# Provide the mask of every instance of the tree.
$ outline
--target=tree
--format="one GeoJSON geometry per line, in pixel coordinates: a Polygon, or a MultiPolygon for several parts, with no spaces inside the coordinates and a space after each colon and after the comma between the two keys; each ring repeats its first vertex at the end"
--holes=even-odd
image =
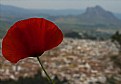
{"type": "Polygon", "coordinates": [[[113,35],[112,34],[111,40],[112,38],[112,42],[114,42],[119,50],[120,53],[121,51],[121,33],[120,35],[119,31],[115,31],[117,32],[113,35]]]}
{"type": "Polygon", "coordinates": [[[114,42],[119,50],[119,55],[115,56],[112,56],[112,59],[115,64],[116,65],[121,68],[121,33],[120,35],[119,31],[115,31],[117,32],[112,36],[112,42],[114,42]]]}

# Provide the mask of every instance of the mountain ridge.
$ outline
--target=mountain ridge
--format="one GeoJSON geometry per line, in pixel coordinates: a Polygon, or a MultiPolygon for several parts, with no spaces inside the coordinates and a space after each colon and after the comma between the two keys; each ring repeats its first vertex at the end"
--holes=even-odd
{"type": "Polygon", "coordinates": [[[85,12],[77,16],[59,17],[61,18],[56,19],[56,22],[61,23],[75,24],[90,25],[97,25],[112,26],[120,26],[121,28],[121,20],[114,16],[114,14],[112,12],[105,10],[101,7],[100,6],[97,6],[93,7],[88,7],[85,12]]]}
{"type": "MultiPolygon", "coordinates": [[[[112,12],[106,10],[99,6],[94,7],[90,7],[86,9],[87,10],[80,13],[75,13],[76,15],[73,14],[69,12],[67,15],[61,15],[62,13],[59,15],[49,15],[46,11],[46,15],[44,11],[42,14],[41,10],[30,10],[19,8],[15,8],[17,7],[12,6],[12,9],[11,6],[7,6],[8,7],[4,9],[2,5],[0,3],[0,37],[2,37],[8,29],[14,23],[19,20],[24,19],[31,17],[37,17],[41,18],[42,17],[52,21],[58,25],[61,30],[62,30],[64,34],[71,32],[73,32],[73,31],[77,33],[80,32],[85,33],[85,31],[90,34],[89,35],[94,33],[95,34],[96,34],[95,36],[99,35],[101,31],[105,32],[105,37],[107,36],[107,32],[112,31],[120,30],[121,28],[121,19],[120,21],[117,17],[116,18],[112,12]],[[97,35],[96,32],[98,31],[96,30],[102,30],[97,32],[99,33],[97,35]]],[[[100,38],[104,37],[104,32],[103,34],[101,33],[102,37],[100,38]]],[[[64,10],[65,12],[68,10],[64,10]]],[[[54,10],[59,13],[58,11],[54,10]]],[[[62,12],[64,11],[59,11],[62,12]]],[[[5,6],[7,5],[3,5],[5,6]]],[[[50,10],[49,12],[51,12],[50,10]]]]}
{"type": "MultiPolygon", "coordinates": [[[[35,13],[40,13],[53,16],[61,16],[74,15],[79,15],[85,12],[85,9],[58,9],[60,10],[56,9],[57,10],[53,9],[29,9],[17,7],[16,6],[6,5],[0,4],[0,11],[0,12],[4,12],[5,11],[1,11],[1,10],[5,9],[3,10],[8,10],[9,8],[9,11],[13,11],[13,10],[18,12],[17,14],[20,14],[18,13],[22,14],[20,13],[23,12],[21,13],[26,12],[24,13],[28,12],[27,13],[37,12],[35,13]],[[20,12],[19,12],[20,10],[22,12],[20,12]]],[[[121,13],[114,13],[117,18],[121,19],[121,13]]],[[[14,13],[14,14],[16,13],[12,12],[10,13],[14,13]]]]}
{"type": "MultiPolygon", "coordinates": [[[[11,23],[12,25],[12,23],[17,21],[23,19],[31,17],[43,17],[53,21],[58,24],[67,24],[69,27],[70,23],[72,25],[78,26],[78,28],[81,27],[109,27],[107,26],[116,27],[121,27],[121,20],[116,17],[113,13],[102,8],[101,6],[89,7],[85,10],[86,11],[77,15],[62,15],[56,16],[47,14],[47,11],[45,15],[45,12],[42,13],[41,11],[37,10],[32,10],[24,9],[17,7],[11,6],[1,5],[0,3],[0,21],[6,21],[6,23],[11,23]]],[[[57,12],[59,11],[54,10],[57,12]]],[[[66,11],[65,9],[64,11],[66,11]]]]}

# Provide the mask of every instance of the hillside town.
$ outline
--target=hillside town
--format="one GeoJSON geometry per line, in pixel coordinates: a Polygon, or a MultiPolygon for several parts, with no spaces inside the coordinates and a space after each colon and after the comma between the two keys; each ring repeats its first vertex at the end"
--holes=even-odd
{"type": "MultiPolygon", "coordinates": [[[[116,49],[116,45],[109,40],[105,41],[96,41],[80,39],[81,40],[77,39],[65,38],[62,43],[62,44],[58,46],[58,47],[46,52],[41,56],[40,55],[40,60],[41,60],[44,66],[51,77],[53,78],[56,76],[61,80],[67,79],[66,80],[69,82],[66,84],[108,84],[107,81],[111,78],[112,78],[117,81],[116,82],[115,84],[120,84],[121,80],[121,68],[114,65],[114,64],[111,58],[113,56],[117,56],[119,53],[117,47],[116,49]]],[[[35,74],[37,74],[38,70],[41,70],[40,66],[36,58],[32,58],[32,57],[24,59],[20,61],[16,64],[13,64],[8,61],[1,56],[0,57],[0,80],[5,80],[10,79],[17,80],[21,77],[25,78],[28,77],[34,77],[35,74]]],[[[45,76],[45,75],[43,71],[41,71],[41,72],[44,78],[45,76]]]]}

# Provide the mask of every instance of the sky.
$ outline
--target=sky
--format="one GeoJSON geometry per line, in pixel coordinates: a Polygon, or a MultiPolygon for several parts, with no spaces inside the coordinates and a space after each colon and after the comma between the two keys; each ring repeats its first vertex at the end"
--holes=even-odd
{"type": "Polygon", "coordinates": [[[103,7],[105,9],[109,11],[117,13],[121,13],[121,0],[0,0],[0,4],[9,5],[20,7],[30,9],[86,9],[88,7],[93,7],[97,5],[99,5],[103,7]]]}

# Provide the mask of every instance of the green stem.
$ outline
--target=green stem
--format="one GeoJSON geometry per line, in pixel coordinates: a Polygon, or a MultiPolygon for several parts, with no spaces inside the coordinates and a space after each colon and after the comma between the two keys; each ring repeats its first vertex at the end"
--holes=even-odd
{"type": "Polygon", "coordinates": [[[39,58],[38,56],[37,59],[39,62],[39,63],[41,66],[47,77],[47,78],[50,83],[51,84],[55,84],[48,74],[43,66],[43,64],[42,64],[40,59],[39,58]]]}

